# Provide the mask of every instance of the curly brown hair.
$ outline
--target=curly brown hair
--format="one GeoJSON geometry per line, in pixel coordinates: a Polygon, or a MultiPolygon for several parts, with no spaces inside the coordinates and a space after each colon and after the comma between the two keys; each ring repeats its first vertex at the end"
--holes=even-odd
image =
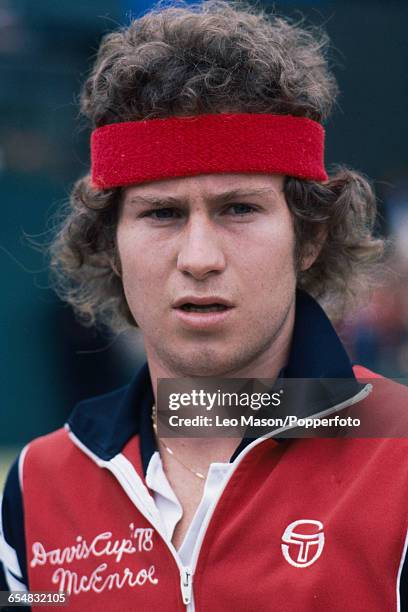
{"type": "MultiPolygon", "coordinates": [[[[328,38],[319,28],[309,28],[240,4],[233,4],[220,0],[209,0],[199,4],[155,9],[126,27],[103,38],[93,69],[83,88],[80,108],[94,128],[117,122],[224,112],[268,113],[304,116],[322,123],[329,115],[337,95],[336,82],[328,67],[327,52],[328,38]]],[[[376,202],[370,183],[359,173],[339,167],[324,184],[286,176],[284,187],[285,198],[294,220],[298,286],[339,309],[343,307],[362,285],[370,266],[383,253],[383,241],[372,234],[376,215],[376,202]],[[306,250],[317,245],[322,249],[315,262],[307,271],[301,271],[299,264],[306,250]]],[[[51,247],[51,264],[57,278],[57,289],[61,297],[72,305],[85,323],[103,322],[115,331],[136,325],[125,299],[115,241],[118,212],[122,194],[121,188],[94,191],[88,174],[77,182],[71,194],[70,207],[51,247]]]]}

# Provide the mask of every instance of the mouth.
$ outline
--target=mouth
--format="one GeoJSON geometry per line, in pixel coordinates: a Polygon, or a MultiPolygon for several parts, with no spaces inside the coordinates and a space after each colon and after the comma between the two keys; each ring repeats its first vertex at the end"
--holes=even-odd
{"type": "Polygon", "coordinates": [[[229,320],[235,307],[231,302],[217,296],[206,297],[186,296],[176,301],[173,306],[177,318],[181,325],[187,329],[204,330],[218,329],[229,320]]]}
{"type": "Polygon", "coordinates": [[[182,304],[179,308],[186,312],[195,312],[199,313],[216,312],[223,312],[229,308],[225,304],[215,303],[204,305],[197,304],[189,302],[182,304]]]}

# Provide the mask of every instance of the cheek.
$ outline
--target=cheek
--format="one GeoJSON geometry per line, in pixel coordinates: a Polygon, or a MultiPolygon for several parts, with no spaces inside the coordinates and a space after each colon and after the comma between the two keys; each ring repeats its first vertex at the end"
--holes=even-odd
{"type": "Polygon", "coordinates": [[[163,274],[162,268],[157,251],[151,245],[147,246],[143,236],[135,236],[135,232],[118,227],[117,239],[118,251],[122,273],[122,279],[125,295],[131,310],[136,319],[140,320],[150,301],[155,298],[157,303],[157,295],[163,286],[161,274],[163,274]]]}
{"type": "Polygon", "coordinates": [[[248,254],[249,261],[245,273],[245,277],[241,278],[241,286],[243,290],[244,321],[252,321],[246,333],[256,337],[258,333],[265,337],[269,337],[271,333],[275,333],[277,328],[284,319],[293,300],[296,287],[296,276],[294,260],[294,238],[291,232],[283,234],[271,232],[264,240],[260,240],[255,248],[249,249],[248,254]]]}
{"type": "Polygon", "coordinates": [[[258,229],[255,236],[250,236],[247,242],[237,252],[240,262],[241,269],[252,283],[281,285],[287,283],[291,283],[295,272],[294,260],[295,240],[293,227],[291,218],[285,217],[262,224],[258,229]]]}

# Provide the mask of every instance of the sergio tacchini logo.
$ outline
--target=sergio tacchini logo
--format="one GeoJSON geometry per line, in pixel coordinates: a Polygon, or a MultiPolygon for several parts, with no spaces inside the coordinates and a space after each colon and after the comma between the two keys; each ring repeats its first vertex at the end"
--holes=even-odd
{"type": "Polygon", "coordinates": [[[325,540],[325,536],[323,530],[323,525],[319,520],[302,519],[290,523],[286,528],[283,534],[281,548],[284,557],[287,562],[293,566],[299,568],[305,568],[313,564],[320,556],[323,550],[325,540]]]}

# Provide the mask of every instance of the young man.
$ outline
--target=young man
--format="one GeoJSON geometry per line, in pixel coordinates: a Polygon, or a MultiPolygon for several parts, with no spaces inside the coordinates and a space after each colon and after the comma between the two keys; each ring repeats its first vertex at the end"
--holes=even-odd
{"type": "MultiPolygon", "coordinates": [[[[327,316],[312,296],[317,296],[333,307],[343,307],[359,274],[381,253],[382,243],[372,236],[376,204],[368,182],[356,173],[345,169],[328,178],[323,163],[323,121],[328,117],[337,90],[324,56],[325,38],[284,21],[215,1],[192,8],[169,8],[151,13],[104,39],[82,97],[82,110],[92,123],[92,172],[77,183],[72,196],[72,209],[53,246],[53,264],[63,279],[62,294],[90,324],[100,319],[114,330],[137,325],[143,335],[148,363],[127,387],[78,404],[64,429],[30,442],[12,468],[6,486],[2,508],[4,589],[69,592],[69,610],[252,610],[392,610],[408,605],[405,583],[407,469],[405,440],[369,439],[279,439],[272,432],[260,438],[158,439],[152,419],[159,378],[189,377],[351,379],[356,388],[336,406],[299,406],[303,416],[318,416],[336,408],[340,412],[356,402],[375,408],[375,394],[354,379],[376,376],[360,367],[353,368],[327,316]]],[[[391,383],[390,402],[406,403],[407,393],[391,383]]]]}

